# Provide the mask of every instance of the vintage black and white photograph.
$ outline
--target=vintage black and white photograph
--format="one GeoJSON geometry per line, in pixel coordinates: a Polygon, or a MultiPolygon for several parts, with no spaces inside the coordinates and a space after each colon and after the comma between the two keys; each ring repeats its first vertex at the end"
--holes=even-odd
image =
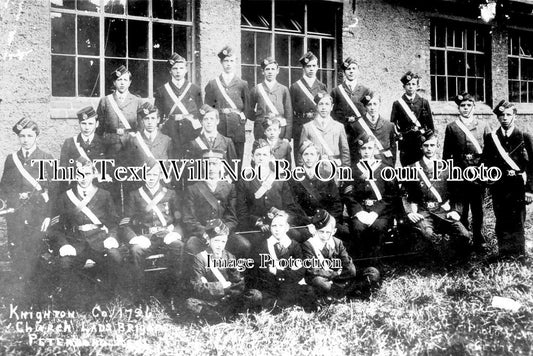
{"type": "Polygon", "coordinates": [[[533,0],[0,0],[0,355],[144,355],[533,355],[533,118],[533,0]]]}

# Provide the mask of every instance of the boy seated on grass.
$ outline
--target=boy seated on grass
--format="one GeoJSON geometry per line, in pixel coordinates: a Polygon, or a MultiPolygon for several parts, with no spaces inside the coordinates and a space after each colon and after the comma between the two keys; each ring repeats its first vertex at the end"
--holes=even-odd
{"type": "Polygon", "coordinates": [[[356,274],[356,269],[341,240],[335,237],[336,229],[336,221],[328,212],[323,209],[319,209],[313,217],[313,223],[315,230],[312,237],[303,243],[303,252],[305,260],[312,262],[312,266],[307,268],[305,280],[307,284],[313,287],[318,296],[326,297],[341,298],[345,296],[354,296],[361,292],[368,293],[378,285],[380,278],[380,273],[375,267],[367,267],[361,275],[356,274]]]}
{"type": "Polygon", "coordinates": [[[187,299],[187,310],[197,316],[210,320],[217,320],[224,317],[228,317],[236,313],[260,307],[261,303],[261,293],[255,289],[245,290],[244,278],[235,265],[239,261],[225,249],[229,233],[228,227],[219,219],[213,219],[208,222],[205,230],[209,245],[207,249],[194,256],[191,269],[190,282],[192,289],[192,297],[187,299]]]}

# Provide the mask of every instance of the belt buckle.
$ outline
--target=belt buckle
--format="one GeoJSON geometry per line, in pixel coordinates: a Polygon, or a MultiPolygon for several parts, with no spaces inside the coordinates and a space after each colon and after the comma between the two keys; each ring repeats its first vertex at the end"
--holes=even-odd
{"type": "Polygon", "coordinates": [[[466,154],[465,157],[466,160],[471,161],[473,158],[474,157],[473,154],[469,153],[470,154],[466,154]]]}
{"type": "Polygon", "coordinates": [[[181,114],[174,114],[174,117],[175,121],[179,121],[183,120],[183,115],[181,114]]]}
{"type": "Polygon", "coordinates": [[[366,199],[365,201],[364,199],[364,205],[368,207],[370,207],[374,205],[374,201],[370,199],[366,199]]]}
{"type": "Polygon", "coordinates": [[[507,173],[507,175],[511,177],[516,176],[516,171],[514,170],[508,170],[507,173]]]}
{"type": "Polygon", "coordinates": [[[117,128],[117,134],[119,135],[123,135],[125,131],[124,130],[123,128],[119,128],[118,130],[117,128]]]}
{"type": "Polygon", "coordinates": [[[227,108],[223,108],[222,111],[223,114],[227,114],[226,115],[231,113],[231,109],[227,108]]]}
{"type": "Polygon", "coordinates": [[[437,203],[433,202],[429,202],[428,201],[427,206],[429,209],[433,209],[437,207],[437,203]]]}

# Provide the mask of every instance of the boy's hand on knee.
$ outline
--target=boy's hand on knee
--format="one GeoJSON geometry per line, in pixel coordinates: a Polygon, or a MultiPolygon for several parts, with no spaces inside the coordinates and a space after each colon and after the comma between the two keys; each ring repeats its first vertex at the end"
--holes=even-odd
{"type": "Polygon", "coordinates": [[[103,243],[105,248],[108,249],[118,248],[119,246],[119,244],[117,240],[113,237],[109,237],[105,239],[103,243]]]}
{"type": "Polygon", "coordinates": [[[68,244],[63,246],[59,249],[59,254],[61,257],[72,256],[76,256],[77,254],[75,248],[71,245],[68,244]]]}

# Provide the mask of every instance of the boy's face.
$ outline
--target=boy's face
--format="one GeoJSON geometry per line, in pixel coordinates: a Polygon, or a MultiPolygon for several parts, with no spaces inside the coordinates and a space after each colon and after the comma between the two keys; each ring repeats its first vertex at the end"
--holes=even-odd
{"type": "Polygon", "coordinates": [[[19,142],[21,146],[24,150],[29,150],[33,147],[35,146],[37,136],[35,131],[34,131],[30,128],[26,128],[22,130],[21,130],[19,134],[18,133],[19,141],[19,142]]]}
{"type": "Polygon", "coordinates": [[[217,117],[216,112],[212,111],[205,114],[202,120],[202,126],[204,130],[208,133],[212,133],[216,132],[219,121],[217,117]]]}
{"type": "Polygon", "coordinates": [[[312,59],[314,60],[309,61],[303,68],[304,75],[308,77],[309,78],[315,78],[318,70],[318,62],[316,59],[312,59]]]}
{"type": "Polygon", "coordinates": [[[143,118],[143,124],[147,132],[151,133],[155,131],[157,128],[157,121],[158,123],[157,113],[153,113],[143,118]]]}
{"type": "Polygon", "coordinates": [[[437,140],[436,138],[432,138],[430,139],[425,141],[422,145],[422,150],[425,157],[429,159],[433,158],[435,156],[437,148],[438,148],[437,140]]]}
{"type": "Polygon", "coordinates": [[[152,189],[156,187],[159,183],[160,178],[161,174],[159,163],[157,163],[154,167],[148,170],[146,174],[146,179],[145,183],[148,188],[152,189]]]}
{"type": "Polygon", "coordinates": [[[324,118],[328,117],[331,113],[333,105],[332,106],[332,101],[330,97],[326,97],[322,99],[321,99],[317,105],[317,110],[319,114],[322,118],[324,118]]]}
{"type": "Polygon", "coordinates": [[[303,162],[306,168],[311,168],[315,166],[319,159],[319,155],[317,151],[314,147],[309,148],[303,152],[302,157],[303,162]]]}
{"type": "Polygon", "coordinates": [[[280,125],[278,124],[274,124],[272,125],[271,125],[266,129],[264,133],[268,140],[273,141],[279,138],[279,136],[281,132],[280,125]]]}
{"type": "Polygon", "coordinates": [[[93,180],[95,177],[95,173],[92,166],[90,165],[82,165],[84,166],[79,166],[77,170],[79,172],[76,176],[78,186],[82,188],[83,189],[85,189],[92,185],[93,180]]]}
{"type": "Polygon", "coordinates": [[[264,146],[266,147],[257,148],[253,154],[253,159],[256,165],[260,166],[261,165],[267,165],[270,161],[272,157],[271,156],[271,150],[270,146],[264,146]]]}
{"type": "Polygon", "coordinates": [[[459,104],[459,111],[461,116],[464,117],[469,117],[471,114],[474,108],[474,102],[470,101],[466,100],[468,101],[464,101],[459,104]]]}
{"type": "Polygon", "coordinates": [[[373,97],[368,103],[366,106],[366,108],[369,114],[374,117],[378,115],[379,114],[379,110],[380,104],[379,98],[375,97],[373,97]]]}
{"type": "Polygon", "coordinates": [[[182,62],[178,62],[173,65],[170,69],[170,74],[173,79],[177,81],[180,81],[184,80],[187,73],[187,64],[182,62]]]}
{"type": "Polygon", "coordinates": [[[220,178],[222,166],[221,160],[218,158],[210,158],[208,162],[208,176],[210,180],[217,180],[220,178]]]}
{"type": "Polygon", "coordinates": [[[417,78],[413,78],[412,80],[405,84],[404,83],[404,88],[407,95],[410,96],[414,95],[418,89],[419,85],[419,79],[417,78]]]}
{"type": "Polygon", "coordinates": [[[274,81],[279,73],[279,69],[277,64],[273,63],[268,65],[263,69],[263,74],[265,79],[268,81],[274,81]]]}
{"type": "Polygon", "coordinates": [[[336,233],[336,228],[334,223],[330,221],[327,226],[324,227],[316,230],[317,235],[320,239],[321,241],[326,242],[336,233]]]}
{"type": "Polygon", "coordinates": [[[273,218],[273,219],[270,226],[270,230],[273,236],[279,241],[282,236],[286,235],[289,230],[289,225],[285,217],[281,216],[277,216],[273,218]]]}
{"type": "Polygon", "coordinates": [[[510,107],[512,108],[506,108],[501,115],[498,115],[498,121],[499,121],[502,128],[506,130],[510,128],[514,122],[516,116],[514,112],[514,108],[510,107]]]}
{"type": "Polygon", "coordinates": [[[119,93],[123,93],[127,91],[129,88],[131,84],[131,75],[128,71],[120,77],[116,79],[113,83],[115,88],[119,93]]]}
{"type": "Polygon", "coordinates": [[[359,70],[358,66],[354,63],[353,63],[349,65],[349,66],[344,72],[344,74],[347,80],[352,81],[357,79],[359,75],[359,70]]]}
{"type": "Polygon", "coordinates": [[[228,235],[220,235],[214,237],[209,240],[209,244],[211,248],[215,255],[220,256],[224,250],[228,239],[228,235]]]}
{"type": "Polygon", "coordinates": [[[96,121],[96,117],[92,117],[80,122],[79,123],[80,130],[83,136],[88,136],[92,135],[95,131],[99,124],[99,123],[100,122],[96,121]]]}
{"type": "Polygon", "coordinates": [[[235,56],[229,56],[220,61],[223,68],[224,72],[228,74],[233,73],[236,65],[236,60],[235,56]]]}
{"type": "Polygon", "coordinates": [[[361,159],[365,160],[369,160],[374,158],[374,156],[375,142],[371,140],[363,145],[364,146],[360,147],[360,151],[361,159]]]}

